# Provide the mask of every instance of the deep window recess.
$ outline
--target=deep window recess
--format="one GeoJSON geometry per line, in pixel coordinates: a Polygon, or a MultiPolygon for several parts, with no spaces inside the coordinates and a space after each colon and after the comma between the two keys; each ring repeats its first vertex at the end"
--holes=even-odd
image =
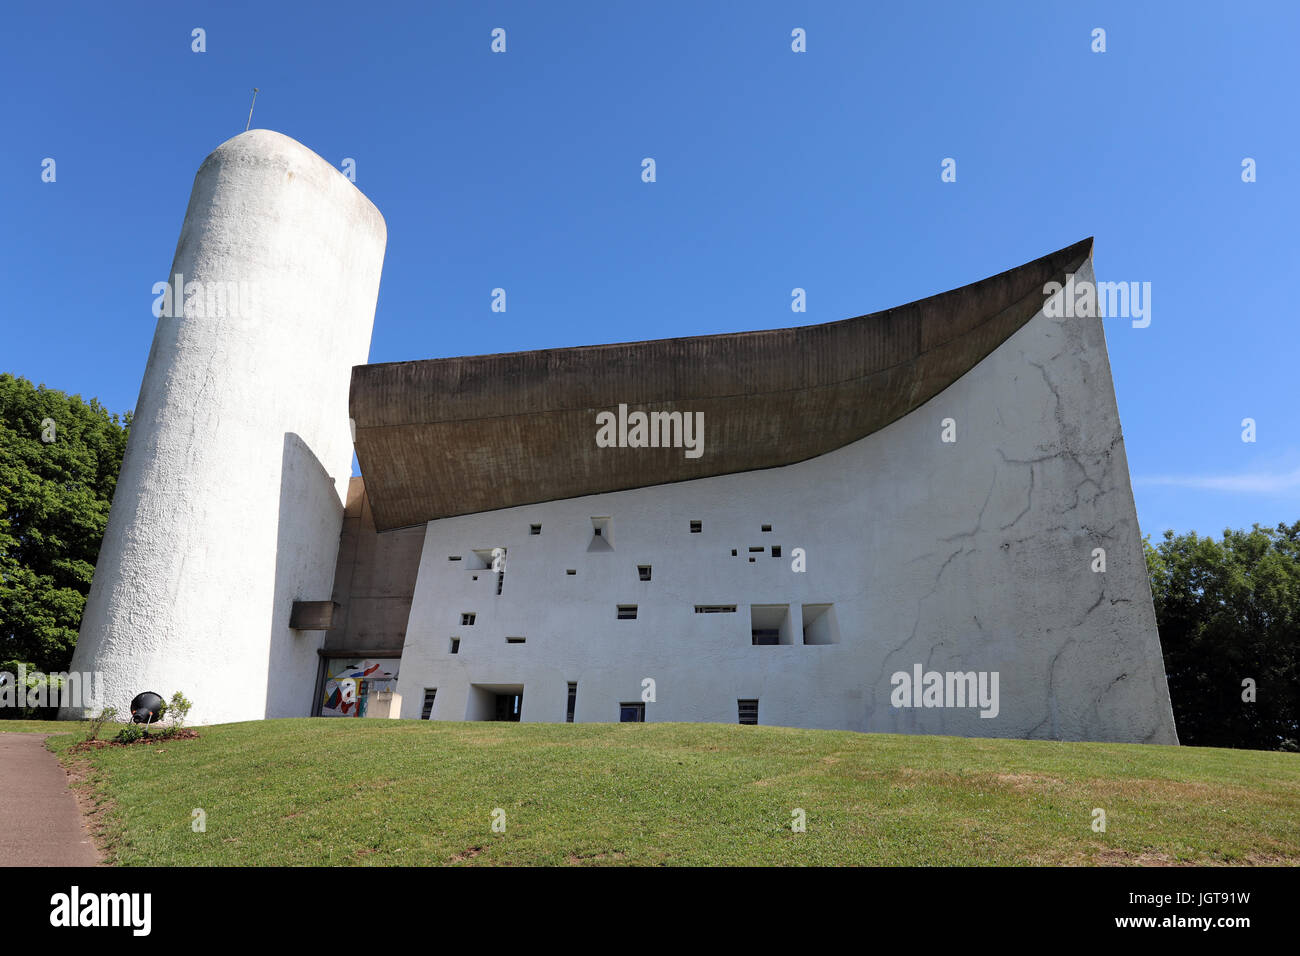
{"type": "Polygon", "coordinates": [[[765,533],[767,532],[771,532],[772,528],[771,524],[762,524],[761,527],[761,531],[765,533]]]}
{"type": "Polygon", "coordinates": [[[620,722],[644,722],[645,716],[645,706],[644,702],[622,702],[620,705],[620,714],[619,718],[620,722]]]}
{"type": "Polygon", "coordinates": [[[566,569],[566,575],[576,575],[576,569],[566,569]]]}
{"type": "Polygon", "coordinates": [[[652,566],[648,565],[639,565],[637,569],[640,582],[641,581],[651,581],[652,577],[652,566]]]}
{"type": "Polygon", "coordinates": [[[617,605],[617,620],[632,620],[637,618],[638,605],[617,605]]]}
{"type": "Polygon", "coordinates": [[[737,610],[737,605],[696,605],[694,609],[696,613],[733,613],[737,610]]]}
{"type": "Polygon", "coordinates": [[[530,524],[530,535],[540,535],[541,531],[541,524],[530,524]]]}
{"type": "Polygon", "coordinates": [[[738,723],[744,725],[758,725],[758,699],[740,699],[738,702],[738,723]]]}
{"type": "Polygon", "coordinates": [[[462,626],[471,626],[475,624],[476,614],[472,612],[463,612],[461,616],[461,622],[462,626]]]}
{"type": "Polygon", "coordinates": [[[424,696],[421,714],[421,720],[429,720],[436,696],[436,688],[426,688],[424,691],[424,696]]]}
{"type": "Polygon", "coordinates": [[[689,526],[690,533],[702,533],[702,521],[698,520],[691,520],[689,526]]]}
{"type": "Polygon", "coordinates": [[[458,555],[452,555],[448,557],[448,561],[461,561],[463,556],[458,555]]]}
{"type": "Polygon", "coordinates": [[[509,644],[522,644],[526,642],[526,638],[519,636],[512,637],[507,637],[505,641],[509,644]]]}
{"type": "Polygon", "coordinates": [[[788,605],[751,605],[751,637],[753,646],[789,645],[795,642],[790,620],[790,609],[788,605]]]}
{"type": "Polygon", "coordinates": [[[450,654],[458,654],[460,645],[460,638],[450,638],[450,654]]]}
{"type": "Polygon", "coordinates": [[[608,517],[592,516],[592,538],[587,548],[588,552],[603,551],[610,551],[614,549],[613,540],[612,518],[608,517]]]}
{"type": "Polygon", "coordinates": [[[777,558],[782,556],[782,546],[771,546],[771,556],[777,558]]]}
{"type": "Polygon", "coordinates": [[[566,713],[566,722],[570,723],[574,722],[574,717],[576,704],[577,682],[568,682],[568,689],[566,713]]]}

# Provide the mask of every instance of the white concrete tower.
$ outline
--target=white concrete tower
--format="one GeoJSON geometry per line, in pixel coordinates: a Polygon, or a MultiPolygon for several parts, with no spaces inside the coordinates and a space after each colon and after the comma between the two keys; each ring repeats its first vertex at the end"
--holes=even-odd
{"type": "Polygon", "coordinates": [[[230,139],[208,156],[197,173],[169,278],[179,303],[159,318],[72,666],[73,670],[102,672],[105,704],[123,711],[136,692],[183,693],[193,701],[192,723],[309,715],[322,632],[290,630],[289,617],[294,600],[329,600],[352,453],[348,408],[351,367],[367,361],[386,239],[386,224],[375,206],[338,170],[296,141],[269,130],[252,130],[230,139]]]}

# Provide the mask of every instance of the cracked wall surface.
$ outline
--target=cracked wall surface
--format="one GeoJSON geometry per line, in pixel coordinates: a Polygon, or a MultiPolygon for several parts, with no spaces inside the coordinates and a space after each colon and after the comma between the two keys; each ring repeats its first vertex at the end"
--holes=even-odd
{"type": "MultiPolygon", "coordinates": [[[[645,679],[654,680],[655,700],[646,704],[646,720],[737,722],[737,700],[758,698],[759,723],[866,731],[1081,740],[1177,743],[1102,326],[1100,318],[1052,319],[1040,312],[978,365],[927,403],[877,432],[831,453],[790,466],[436,520],[428,523],[402,658],[400,684],[405,717],[417,717],[425,688],[437,688],[434,719],[465,719],[472,711],[471,684],[523,687],[523,720],[564,721],[568,681],[577,683],[576,721],[617,721],[621,702],[642,700],[645,679]],[[891,702],[891,674],[923,670],[999,673],[998,716],[984,719],[975,707],[905,708],[891,702]],[[797,617],[803,604],[832,604],[837,644],[753,646],[749,605],[789,604],[797,617]],[[508,549],[500,596],[496,576],[447,559],[494,547],[508,549]],[[589,551],[594,516],[610,516],[612,550],[589,551]],[[736,613],[695,613],[695,605],[732,605],[736,613]],[[945,418],[956,420],[956,442],[940,441],[945,418]],[[792,571],[794,548],[806,550],[807,572],[792,571]],[[638,606],[636,620],[616,620],[619,604],[638,606]],[[1092,571],[1095,548],[1105,549],[1106,572],[1092,571]],[[639,581],[637,565],[652,565],[651,581],[639,581]],[[463,612],[476,613],[473,626],[460,625],[463,612]]],[[[1078,271],[1079,281],[1093,279],[1091,258],[1078,271]]]]}

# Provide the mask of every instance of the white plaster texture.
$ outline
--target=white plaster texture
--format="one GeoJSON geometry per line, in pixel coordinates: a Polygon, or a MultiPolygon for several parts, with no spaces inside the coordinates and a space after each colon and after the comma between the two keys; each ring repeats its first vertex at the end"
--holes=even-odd
{"type": "MultiPolygon", "coordinates": [[[[1052,319],[1040,312],[982,362],[927,404],[881,430],[834,452],[791,466],[437,520],[428,524],[399,676],[404,718],[418,718],[425,688],[438,689],[432,719],[466,720],[489,713],[470,685],[523,689],[522,720],[564,721],[568,682],[577,682],[575,721],[617,721],[620,703],[642,701],[645,678],[654,681],[655,701],[646,704],[646,720],[738,722],[738,699],[759,699],[759,724],[989,737],[1177,743],[1101,319],[1052,319]],[[987,719],[975,708],[899,708],[891,704],[892,674],[924,670],[999,673],[999,712],[987,719]],[[751,605],[790,605],[792,644],[753,646],[751,605]],[[832,604],[837,643],[801,644],[803,604],[832,604]],[[502,594],[490,569],[471,570],[474,551],[507,548],[502,594]],[[589,550],[595,516],[610,516],[612,550],[589,550]],[[957,442],[941,442],[941,421],[957,422],[957,442]],[[695,613],[695,605],[733,605],[736,613],[695,613]],[[793,549],[806,549],[807,572],[792,571],[793,549]],[[1106,572],[1092,571],[1093,548],[1106,549],[1106,572]],[[637,605],[636,620],[617,620],[617,605],[637,605]],[[639,581],[638,565],[651,565],[651,581],[639,581]]],[[[1091,259],[1077,277],[1093,279],[1091,259]]]]}
{"type": "Polygon", "coordinates": [[[243,283],[253,298],[241,297],[237,316],[201,314],[187,296],[184,317],[159,318],[72,668],[103,672],[107,703],[122,709],[141,690],[182,691],[194,702],[193,723],[309,715],[322,634],[288,629],[292,602],[329,599],[352,453],[348,409],[351,367],[367,361],[386,239],[384,218],[345,176],[301,144],[279,133],[253,129],[222,144],[203,162],[196,177],[168,280],[212,284],[243,283]]]}

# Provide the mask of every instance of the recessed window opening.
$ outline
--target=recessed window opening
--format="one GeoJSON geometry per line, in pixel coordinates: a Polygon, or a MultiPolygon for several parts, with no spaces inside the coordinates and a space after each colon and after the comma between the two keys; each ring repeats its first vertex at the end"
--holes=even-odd
{"type": "Polygon", "coordinates": [[[778,558],[782,556],[782,546],[771,546],[771,557],[778,558]]]}
{"type": "Polygon", "coordinates": [[[652,566],[648,565],[639,565],[637,566],[639,580],[647,582],[652,580],[652,566]]]}
{"type": "Polygon", "coordinates": [[[425,688],[421,714],[421,720],[430,720],[433,706],[435,701],[437,688],[425,688]]]}
{"type": "Polygon", "coordinates": [[[505,641],[509,644],[522,644],[526,642],[526,638],[521,636],[508,636],[505,641]]]}
{"type": "Polygon", "coordinates": [[[702,520],[691,520],[689,524],[689,529],[690,533],[702,533],[702,520]]]}
{"type": "Polygon", "coordinates": [[[566,575],[576,575],[576,569],[566,569],[566,575]]]}
{"type": "Polygon", "coordinates": [[[461,626],[471,626],[475,624],[476,617],[476,613],[472,612],[463,612],[461,615],[461,626]]]}
{"type": "Polygon", "coordinates": [[[761,527],[761,531],[765,533],[771,532],[772,528],[771,524],[762,524],[761,527]]]}
{"type": "Polygon", "coordinates": [[[696,605],[694,609],[695,613],[734,613],[737,609],[737,605],[696,605]]]}
{"type": "Polygon", "coordinates": [[[574,719],[576,704],[577,682],[568,682],[567,686],[568,690],[566,712],[566,723],[573,723],[574,719]]]}
{"type": "Polygon", "coordinates": [[[738,723],[742,725],[758,725],[758,699],[738,699],[738,723]]]}
{"type": "Polygon", "coordinates": [[[540,535],[541,531],[541,524],[530,524],[530,535],[540,535]]]}
{"type": "Polygon", "coordinates": [[[620,712],[619,718],[620,722],[644,722],[645,716],[645,706],[644,702],[623,702],[619,704],[620,712]]]}
{"type": "Polygon", "coordinates": [[[788,645],[795,643],[790,621],[789,605],[751,605],[751,639],[754,646],[788,645]]]}
{"type": "Polygon", "coordinates": [[[460,638],[450,638],[450,654],[458,654],[460,645],[460,638]]]}
{"type": "Polygon", "coordinates": [[[629,620],[636,619],[638,607],[637,605],[617,605],[617,620],[629,620]]]}
{"type": "Polygon", "coordinates": [[[591,520],[592,524],[592,537],[587,548],[588,552],[609,551],[614,550],[612,520],[609,516],[593,516],[591,520]]]}
{"type": "Polygon", "coordinates": [[[447,557],[449,561],[461,561],[463,556],[458,555],[452,555],[447,557]]]}
{"type": "Polygon", "coordinates": [[[807,645],[826,645],[839,643],[839,634],[833,604],[804,604],[802,608],[802,621],[803,643],[807,645]]]}

